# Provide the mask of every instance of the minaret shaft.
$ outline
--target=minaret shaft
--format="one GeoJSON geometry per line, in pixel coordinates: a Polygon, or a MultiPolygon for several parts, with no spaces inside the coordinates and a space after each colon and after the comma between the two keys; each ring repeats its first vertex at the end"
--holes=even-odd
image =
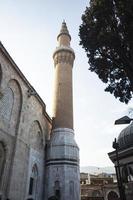
{"type": "Polygon", "coordinates": [[[75,58],[75,55],[73,50],[70,46],[70,44],[71,36],[70,36],[65,23],[63,23],[62,26],[61,31],[57,38],[58,40],[58,46],[55,51],[53,55],[54,62],[55,68],[55,78],[54,87],[53,116],[53,123],[52,127],[53,129],[58,128],[69,128],[73,129],[73,106],[72,87],[72,74],[73,62],[75,58]]]}
{"type": "Polygon", "coordinates": [[[69,128],[73,129],[73,106],[72,87],[72,65],[71,67],[69,63],[58,63],[55,67],[55,87],[54,96],[53,115],[53,128],[69,128]]]}

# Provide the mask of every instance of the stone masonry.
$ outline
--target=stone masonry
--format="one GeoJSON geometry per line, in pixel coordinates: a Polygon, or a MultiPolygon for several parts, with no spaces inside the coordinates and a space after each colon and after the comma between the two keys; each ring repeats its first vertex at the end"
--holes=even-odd
{"type": "Polygon", "coordinates": [[[51,127],[51,120],[45,110],[45,105],[37,93],[24,76],[12,59],[2,44],[0,42],[0,199],[4,200],[8,198],[12,200],[24,200],[29,198],[33,199],[42,200],[44,195],[44,188],[45,164],[45,148],[46,142],[48,138],[51,127]],[[30,181],[33,180],[33,186],[30,186],[30,181]],[[33,190],[29,192],[29,186],[31,190],[33,190]]]}

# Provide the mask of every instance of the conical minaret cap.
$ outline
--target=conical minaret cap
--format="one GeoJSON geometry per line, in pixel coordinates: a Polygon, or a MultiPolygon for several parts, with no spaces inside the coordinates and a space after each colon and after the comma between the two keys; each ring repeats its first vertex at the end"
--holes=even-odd
{"type": "Polygon", "coordinates": [[[66,22],[64,21],[63,21],[59,35],[57,37],[57,41],[58,39],[61,35],[65,35],[69,36],[69,37],[71,41],[71,37],[67,28],[66,22]]]}

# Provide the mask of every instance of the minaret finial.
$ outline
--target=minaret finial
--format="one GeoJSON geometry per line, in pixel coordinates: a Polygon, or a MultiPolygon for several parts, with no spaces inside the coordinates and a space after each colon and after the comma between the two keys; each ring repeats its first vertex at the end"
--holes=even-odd
{"type": "Polygon", "coordinates": [[[65,20],[63,18],[63,20],[60,32],[58,36],[57,37],[58,40],[60,36],[63,35],[67,35],[71,41],[71,37],[67,28],[67,26],[65,20]]]}

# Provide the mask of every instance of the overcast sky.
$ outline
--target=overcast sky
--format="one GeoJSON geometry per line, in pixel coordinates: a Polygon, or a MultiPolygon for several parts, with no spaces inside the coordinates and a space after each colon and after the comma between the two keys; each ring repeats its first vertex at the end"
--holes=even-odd
{"type": "Polygon", "coordinates": [[[118,135],[123,126],[114,126],[114,121],[118,118],[123,116],[127,111],[129,107],[132,107],[132,103],[126,105],[121,103],[110,94],[104,92],[105,85],[100,81],[96,75],[88,70],[89,66],[87,62],[87,58],[85,53],[81,46],[79,46],[79,38],[78,34],[79,30],[79,26],[81,23],[81,16],[89,2],[90,1],[85,0],[20,0],[0,0],[0,39],[3,44],[20,69],[44,101],[47,107],[48,114],[51,115],[52,89],[54,70],[52,55],[57,45],[56,38],[60,30],[63,19],[65,19],[72,38],[71,45],[75,52],[76,56],[73,70],[74,98],[74,117],[75,137],[80,149],[80,160],[81,166],[91,165],[98,166],[106,166],[113,165],[106,154],[112,150],[112,142],[118,135]]]}

